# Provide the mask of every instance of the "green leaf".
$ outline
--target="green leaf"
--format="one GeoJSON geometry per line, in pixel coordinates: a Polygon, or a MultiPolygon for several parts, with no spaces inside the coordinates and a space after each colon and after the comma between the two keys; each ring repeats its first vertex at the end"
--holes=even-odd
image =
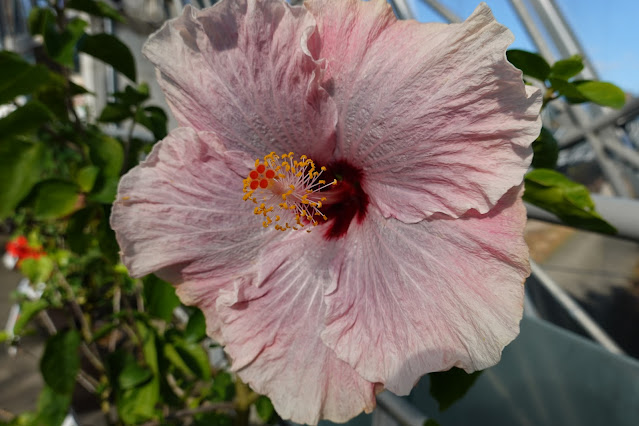
{"type": "Polygon", "coordinates": [[[211,375],[208,355],[202,346],[197,343],[191,343],[179,340],[173,342],[175,349],[189,369],[196,377],[206,380],[209,380],[211,375]]]}
{"type": "Polygon", "coordinates": [[[120,172],[124,159],[124,153],[122,145],[118,140],[103,134],[94,134],[85,141],[89,147],[92,163],[100,169],[100,174],[96,182],[91,194],[88,198],[93,201],[107,204],[111,204],[114,200],[116,195],[120,172]]]}
{"type": "Polygon", "coordinates": [[[85,166],[78,171],[76,176],[76,180],[82,192],[90,192],[94,185],[100,169],[95,166],[85,166]]]}
{"type": "Polygon", "coordinates": [[[0,343],[3,343],[9,340],[9,333],[5,330],[0,330],[0,343]]]}
{"type": "Polygon", "coordinates": [[[76,47],[84,34],[84,30],[89,23],[79,18],[73,18],[68,22],[64,31],[59,32],[55,24],[49,18],[45,21],[44,34],[44,42],[48,53],[51,58],[63,65],[70,67],[74,67],[74,59],[76,52],[76,47]]]}
{"type": "Polygon", "coordinates": [[[558,159],[559,151],[558,143],[551,132],[545,128],[542,127],[541,133],[532,145],[534,156],[532,162],[532,167],[537,168],[544,168],[553,169],[555,166],[558,159]]]}
{"type": "Polygon", "coordinates": [[[119,22],[124,22],[124,19],[118,11],[102,1],[98,0],[70,0],[66,5],[67,8],[73,9],[85,12],[91,15],[113,19],[119,22]]]}
{"type": "Polygon", "coordinates": [[[43,143],[30,143],[17,140],[0,140],[0,220],[6,218],[30,192],[33,187],[40,179],[42,172],[45,153],[43,143]]]}
{"type": "Polygon", "coordinates": [[[28,26],[29,30],[32,35],[44,35],[45,30],[46,26],[55,22],[56,16],[53,11],[49,8],[33,8],[30,13],[28,19],[28,26]]]}
{"type": "Polygon", "coordinates": [[[219,371],[215,376],[211,388],[212,392],[212,396],[211,400],[214,402],[223,401],[228,401],[232,400],[235,396],[235,385],[233,379],[229,373],[225,371],[219,371]]]}
{"type": "Polygon", "coordinates": [[[72,251],[82,255],[86,253],[94,239],[94,236],[90,229],[87,229],[95,214],[95,208],[88,207],[77,211],[70,217],[67,223],[67,241],[72,251]]]}
{"type": "Polygon", "coordinates": [[[126,424],[137,424],[142,423],[158,416],[155,407],[159,400],[159,394],[157,388],[154,384],[155,380],[153,380],[143,386],[125,390],[122,391],[117,401],[117,409],[122,421],[126,424]]]}
{"type": "Polygon", "coordinates": [[[118,376],[118,383],[121,389],[131,389],[143,385],[153,378],[153,372],[147,368],[140,366],[133,357],[129,357],[123,369],[118,376]]]}
{"type": "Polygon", "coordinates": [[[569,179],[562,174],[553,170],[545,169],[537,169],[528,173],[525,177],[525,192],[522,199],[554,214],[568,225],[587,230],[609,234],[616,234],[616,229],[604,220],[595,210],[595,206],[586,187],[569,179]]]}
{"type": "MultiPolygon", "coordinates": [[[[136,387],[128,389],[119,389],[117,401],[118,412],[122,420],[126,424],[137,424],[158,417],[156,406],[160,398],[160,389],[158,377],[158,361],[156,341],[156,336],[152,329],[140,322],[136,322],[138,333],[142,340],[142,350],[148,370],[152,372],[152,378],[146,383],[136,387]]],[[[125,367],[129,362],[125,361],[125,367]]]]}
{"type": "Polygon", "coordinates": [[[136,122],[142,125],[151,131],[157,140],[163,139],[167,134],[167,124],[168,118],[165,112],[161,108],[154,106],[150,106],[138,110],[135,117],[136,122]]]}
{"type": "Polygon", "coordinates": [[[56,219],[67,215],[74,211],[77,206],[79,198],[79,188],[74,182],[53,179],[40,182],[36,185],[29,197],[35,217],[40,220],[56,219]]]}
{"type": "Polygon", "coordinates": [[[622,89],[611,83],[596,81],[586,81],[582,82],[576,82],[576,88],[581,95],[590,101],[603,106],[606,106],[618,109],[623,107],[625,103],[625,95],[622,89]]]}
{"type": "Polygon", "coordinates": [[[46,282],[49,278],[54,269],[54,262],[49,256],[41,256],[39,259],[32,258],[24,259],[20,264],[20,272],[24,275],[33,283],[37,283],[46,282]]]}
{"type": "Polygon", "coordinates": [[[5,139],[11,136],[25,134],[33,131],[37,129],[43,124],[50,120],[51,114],[44,104],[34,100],[31,100],[24,105],[19,107],[8,115],[0,119],[0,140],[5,139]]]}
{"type": "Polygon", "coordinates": [[[193,312],[190,316],[185,330],[184,337],[187,342],[193,342],[198,343],[202,341],[206,336],[206,323],[205,318],[201,310],[195,308],[193,312]]]}
{"type": "Polygon", "coordinates": [[[23,60],[20,56],[12,52],[6,51],[0,52],[0,105],[10,102],[18,96],[35,92],[40,87],[49,83],[50,77],[50,73],[48,69],[41,65],[32,65],[23,60]]]}
{"type": "Polygon", "coordinates": [[[148,313],[152,316],[162,319],[168,323],[171,319],[175,308],[181,304],[172,285],[160,279],[154,275],[149,275],[143,279],[143,292],[148,313]]]}
{"type": "Polygon", "coordinates": [[[196,379],[195,373],[182,358],[173,344],[169,343],[165,343],[163,347],[165,359],[167,360],[185,376],[187,380],[192,380],[196,379]]]}
{"type": "Polygon", "coordinates": [[[20,335],[31,320],[37,314],[44,309],[48,308],[48,302],[42,299],[34,301],[23,301],[20,305],[20,314],[14,326],[13,333],[16,335],[20,335]]]}
{"type": "Polygon", "coordinates": [[[552,89],[558,92],[560,95],[565,97],[567,102],[572,103],[580,103],[588,101],[588,99],[582,95],[574,84],[562,79],[551,77],[548,79],[552,89]]]}
{"type": "Polygon", "coordinates": [[[581,72],[584,68],[582,56],[578,55],[574,55],[569,58],[557,61],[552,67],[550,72],[550,76],[558,78],[565,80],[568,80],[581,72]]]}
{"type": "Polygon", "coordinates": [[[454,403],[465,395],[480,375],[482,371],[477,371],[473,373],[469,374],[463,370],[456,368],[451,368],[449,371],[430,373],[430,394],[438,402],[440,411],[444,411],[454,403]]]}
{"type": "Polygon", "coordinates": [[[79,50],[92,56],[110,65],[117,71],[121,73],[132,81],[136,81],[136,70],[135,59],[127,46],[116,37],[105,33],[93,35],[88,35],[82,39],[78,45],[79,50]]]}
{"type": "Polygon", "coordinates": [[[53,336],[47,341],[44,353],[41,359],[40,368],[43,377],[47,385],[51,387],[54,391],[63,394],[71,394],[75,386],[75,381],[80,365],[80,359],[78,350],[81,340],[79,333],[74,330],[60,332],[53,336]]]}
{"type": "Polygon", "coordinates": [[[133,112],[129,106],[121,103],[114,103],[110,102],[106,104],[99,117],[97,121],[108,123],[118,123],[122,121],[133,117],[133,112]]]}
{"type": "Polygon", "coordinates": [[[275,411],[271,401],[268,397],[262,395],[256,400],[255,405],[257,413],[261,420],[265,423],[269,423],[274,416],[275,415],[275,411]]]}
{"type": "Polygon", "coordinates": [[[514,49],[506,51],[507,58],[514,66],[521,70],[524,74],[542,81],[545,81],[549,76],[551,68],[544,58],[537,54],[521,50],[514,49]]]}
{"type": "Polygon", "coordinates": [[[131,106],[136,106],[142,103],[148,99],[150,95],[149,92],[149,88],[148,84],[144,83],[140,83],[140,85],[136,88],[128,84],[123,92],[115,92],[113,95],[118,101],[124,104],[131,106]]]}
{"type": "Polygon", "coordinates": [[[35,426],[60,426],[67,415],[71,403],[72,395],[71,393],[60,393],[48,386],[45,386],[42,391],[38,400],[38,405],[36,417],[28,424],[35,426]]]}

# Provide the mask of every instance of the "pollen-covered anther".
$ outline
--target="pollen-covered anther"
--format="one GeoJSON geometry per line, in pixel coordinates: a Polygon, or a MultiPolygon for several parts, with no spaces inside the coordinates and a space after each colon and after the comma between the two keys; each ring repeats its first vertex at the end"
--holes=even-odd
{"type": "Polygon", "coordinates": [[[251,200],[254,204],[254,214],[264,216],[262,224],[265,229],[275,222],[275,229],[283,231],[290,229],[298,230],[309,225],[318,226],[318,217],[327,221],[327,216],[320,211],[326,198],[322,196],[322,191],[338,182],[337,181],[327,182],[319,177],[327,169],[323,167],[317,168],[312,160],[303,154],[298,160],[292,152],[279,156],[272,152],[263,158],[255,161],[254,167],[243,182],[244,201],[251,200]]]}

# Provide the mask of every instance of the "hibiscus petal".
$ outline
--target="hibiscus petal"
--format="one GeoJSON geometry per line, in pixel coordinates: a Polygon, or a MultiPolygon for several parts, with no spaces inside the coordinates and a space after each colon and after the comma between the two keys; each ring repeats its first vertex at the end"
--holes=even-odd
{"type": "Polygon", "coordinates": [[[181,284],[177,291],[184,303],[200,305],[207,315],[210,334],[217,336],[218,326],[214,309],[218,289],[248,278],[261,248],[277,235],[263,231],[260,221],[242,199],[242,179],[247,175],[252,163],[250,158],[236,152],[225,152],[214,133],[199,133],[187,128],[178,128],[157,144],[146,160],[123,177],[119,186],[117,199],[113,207],[111,222],[121,249],[122,259],[132,276],[140,277],[153,272],[175,284],[181,284]]]}
{"type": "Polygon", "coordinates": [[[518,333],[523,307],[523,281],[529,273],[528,250],[522,236],[526,215],[517,187],[509,192],[487,216],[473,212],[459,219],[451,219],[443,215],[432,220],[409,225],[393,219],[383,219],[379,213],[372,212],[369,220],[349,231],[336,286],[329,289],[325,300],[327,305],[326,328],[322,334],[322,340],[369,381],[382,383],[393,392],[407,394],[421,375],[458,366],[469,372],[486,368],[498,362],[502,350],[518,333]]]}
{"type": "MultiPolygon", "coordinates": [[[[238,292],[221,296],[218,300],[218,309],[224,322],[223,329],[227,352],[232,360],[232,367],[253,389],[270,397],[278,413],[284,418],[300,423],[315,424],[321,419],[343,422],[364,411],[369,412],[375,407],[375,385],[363,379],[347,364],[336,357],[333,351],[324,345],[319,336],[323,321],[325,307],[323,303],[324,283],[332,281],[330,259],[315,253],[318,244],[327,246],[319,233],[291,235],[292,238],[271,245],[271,253],[264,258],[261,268],[259,287],[244,287],[238,292]]],[[[324,247],[323,254],[330,253],[330,247],[324,247]]]]}
{"type": "Polygon", "coordinates": [[[520,71],[506,61],[505,49],[514,39],[509,30],[496,22],[484,3],[462,24],[421,24],[414,21],[397,21],[385,0],[346,0],[338,8],[329,0],[313,0],[305,3],[316,18],[322,45],[320,57],[327,60],[325,83],[335,100],[339,110],[337,153],[365,171],[364,188],[385,217],[393,217],[406,222],[416,222],[439,211],[457,218],[471,208],[486,214],[509,189],[520,184],[532,158],[532,152],[529,146],[539,133],[541,124],[538,114],[541,104],[540,90],[524,85],[520,71]]]}
{"type": "Polygon", "coordinates": [[[319,83],[322,73],[322,64],[313,59],[307,43],[308,36],[316,29],[313,17],[303,7],[292,7],[281,1],[238,0],[221,2],[200,12],[187,5],[181,16],[166,23],[144,46],[144,54],[158,67],[158,79],[174,114],[181,125],[217,133],[228,149],[240,149],[258,158],[274,150],[280,153],[292,151],[310,156],[317,160],[325,160],[333,152],[335,127],[337,115],[334,103],[319,83]]]}

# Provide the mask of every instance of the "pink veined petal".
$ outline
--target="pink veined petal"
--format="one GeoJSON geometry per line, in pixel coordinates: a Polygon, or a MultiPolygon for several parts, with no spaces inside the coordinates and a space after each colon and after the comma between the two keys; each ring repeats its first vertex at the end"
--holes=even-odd
{"type": "Polygon", "coordinates": [[[518,335],[523,306],[523,281],[529,275],[528,250],[522,235],[526,217],[517,187],[506,194],[495,209],[483,216],[473,212],[459,219],[451,219],[442,215],[432,220],[409,225],[393,219],[383,219],[378,212],[372,212],[365,223],[348,232],[344,246],[347,250],[339,254],[343,258],[336,286],[330,288],[325,300],[327,305],[326,326],[321,339],[368,381],[383,383],[385,387],[399,394],[407,394],[421,375],[457,366],[469,372],[486,368],[498,362],[502,349],[518,335]]]}
{"type": "Polygon", "coordinates": [[[320,57],[327,60],[325,83],[338,106],[337,157],[344,157],[365,171],[364,189],[385,217],[393,217],[406,222],[416,222],[438,212],[458,218],[471,208],[486,214],[509,189],[520,184],[532,158],[531,144],[540,132],[539,110],[541,105],[541,91],[524,85],[520,71],[507,62],[504,50],[514,39],[509,30],[496,22],[486,4],[481,4],[465,22],[458,24],[423,24],[412,21],[397,21],[385,0],[346,0],[338,7],[329,0],[311,0],[305,4],[316,18],[322,47],[320,57]]]}
{"type": "Polygon", "coordinates": [[[200,305],[207,315],[209,333],[219,337],[215,301],[219,288],[231,287],[239,281],[250,279],[252,265],[256,263],[260,250],[277,234],[264,232],[259,221],[242,199],[242,180],[250,169],[252,162],[246,155],[235,152],[225,152],[216,135],[212,133],[197,132],[187,128],[180,128],[171,132],[169,136],[157,144],[147,159],[124,176],[119,184],[118,195],[113,207],[111,222],[121,249],[122,259],[132,276],[140,277],[153,272],[170,282],[180,285],[177,291],[184,303],[200,305]]]}
{"type": "Polygon", "coordinates": [[[181,16],[168,22],[145,43],[143,53],[157,66],[159,82],[180,125],[217,133],[228,149],[239,149],[257,158],[274,151],[281,153],[292,151],[309,156],[317,161],[327,159],[333,151],[335,142],[336,109],[334,103],[319,83],[323,72],[321,63],[313,59],[306,40],[315,28],[315,20],[303,7],[292,7],[282,1],[270,0],[226,0],[200,12],[186,5],[181,16]]]}
{"type": "Polygon", "coordinates": [[[272,250],[262,261],[259,286],[245,287],[233,294],[222,294],[218,300],[218,310],[223,320],[223,330],[226,350],[232,360],[232,368],[256,391],[269,396],[280,416],[298,423],[316,424],[322,418],[342,423],[363,411],[370,412],[375,406],[375,390],[380,388],[362,378],[346,363],[338,359],[333,351],[323,344],[320,338],[325,308],[323,301],[324,284],[331,281],[330,249],[319,233],[301,233],[271,246],[272,250]]]}

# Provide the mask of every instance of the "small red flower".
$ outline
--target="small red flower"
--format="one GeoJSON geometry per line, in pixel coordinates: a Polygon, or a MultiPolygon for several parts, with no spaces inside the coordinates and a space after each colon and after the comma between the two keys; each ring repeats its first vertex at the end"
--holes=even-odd
{"type": "Polygon", "coordinates": [[[38,259],[45,254],[41,247],[34,247],[29,245],[28,241],[25,236],[20,235],[7,243],[5,248],[7,253],[14,257],[18,259],[18,262],[29,258],[38,259]]]}

